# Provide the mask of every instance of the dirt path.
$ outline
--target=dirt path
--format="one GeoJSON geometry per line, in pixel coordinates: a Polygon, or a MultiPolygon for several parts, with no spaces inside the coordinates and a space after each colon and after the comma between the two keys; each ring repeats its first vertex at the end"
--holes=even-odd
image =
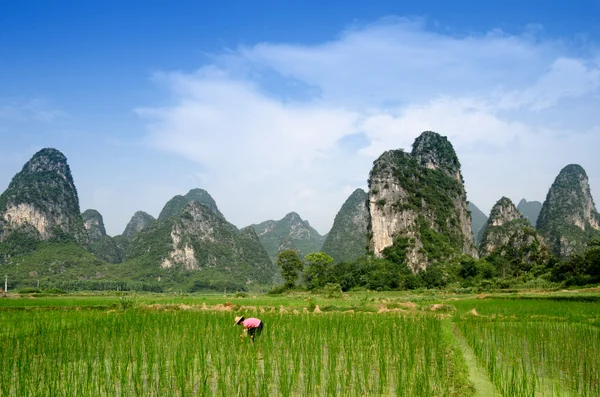
{"type": "Polygon", "coordinates": [[[496,391],[495,387],[482,369],[478,367],[474,353],[469,345],[456,325],[452,324],[452,329],[469,370],[469,379],[475,387],[476,391],[475,397],[484,397],[501,396],[501,394],[496,391]]]}

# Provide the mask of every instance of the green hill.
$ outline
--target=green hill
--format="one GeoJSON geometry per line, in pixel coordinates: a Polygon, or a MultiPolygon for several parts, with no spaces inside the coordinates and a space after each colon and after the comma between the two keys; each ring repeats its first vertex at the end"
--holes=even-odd
{"type": "Polygon", "coordinates": [[[328,254],[336,261],[351,261],[368,253],[367,246],[368,242],[367,235],[368,231],[369,215],[367,203],[368,199],[367,193],[361,189],[356,189],[342,206],[335,218],[334,223],[331,230],[328,234],[323,245],[322,251],[328,254]]]}
{"type": "Polygon", "coordinates": [[[176,215],[180,214],[187,204],[194,200],[208,207],[212,212],[221,217],[224,218],[223,214],[219,210],[216,203],[210,194],[206,191],[202,189],[192,189],[185,196],[177,195],[167,202],[159,215],[158,220],[163,220],[176,215]]]}
{"type": "Polygon", "coordinates": [[[587,174],[581,166],[572,163],[562,169],[549,190],[537,221],[537,228],[547,240],[553,252],[563,258],[584,252],[588,242],[591,238],[600,236],[600,216],[596,210],[591,193],[587,174]]]}
{"type": "Polygon", "coordinates": [[[279,221],[268,220],[259,224],[250,225],[256,232],[263,246],[274,264],[276,262],[278,254],[284,250],[291,249],[298,251],[300,256],[302,257],[310,253],[321,251],[324,241],[324,237],[319,234],[315,229],[311,227],[308,221],[304,221],[297,213],[291,212],[279,221]]]}

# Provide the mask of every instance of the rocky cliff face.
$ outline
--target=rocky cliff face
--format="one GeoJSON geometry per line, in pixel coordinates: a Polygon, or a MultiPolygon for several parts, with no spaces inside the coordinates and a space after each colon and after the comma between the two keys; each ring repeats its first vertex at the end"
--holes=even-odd
{"type": "Polygon", "coordinates": [[[206,206],[214,213],[218,216],[224,218],[223,214],[219,210],[216,203],[207,191],[200,189],[192,189],[184,196],[179,195],[174,197],[166,203],[163,209],[159,215],[158,220],[163,220],[181,213],[185,206],[192,201],[196,201],[206,206]]]}
{"type": "Polygon", "coordinates": [[[450,260],[463,254],[476,257],[477,253],[474,246],[470,217],[467,210],[466,195],[460,170],[460,164],[452,146],[447,139],[433,132],[425,132],[414,142],[412,154],[398,149],[386,152],[375,161],[369,178],[370,248],[376,256],[384,256],[387,247],[395,248],[402,247],[408,265],[415,271],[423,270],[431,263],[450,260]]]}
{"type": "Polygon", "coordinates": [[[57,150],[48,148],[38,152],[27,162],[23,168],[12,180],[8,188],[0,197],[0,239],[5,238],[13,231],[23,231],[41,240],[48,240],[58,236],[68,235],[80,241],[84,241],[86,237],[79,208],[79,200],[70,169],[65,156],[57,150]]]}
{"type": "Polygon", "coordinates": [[[88,209],[82,213],[82,216],[84,227],[87,230],[90,241],[94,241],[98,240],[107,235],[102,215],[98,211],[94,209],[88,209]]]}
{"type": "Polygon", "coordinates": [[[96,210],[92,209],[87,209],[82,215],[84,228],[86,229],[88,236],[88,240],[89,250],[93,252],[98,258],[111,263],[119,263],[123,261],[125,256],[124,250],[109,236],[106,233],[102,215],[96,210]]]}
{"type": "Polygon", "coordinates": [[[131,240],[140,232],[144,230],[150,226],[155,222],[155,218],[143,211],[137,211],[132,217],[122,234],[123,237],[129,240],[131,240]]]}
{"type": "Polygon", "coordinates": [[[564,258],[584,251],[588,241],[593,237],[600,236],[600,216],[596,210],[590,190],[588,178],[584,169],[580,165],[571,164],[562,169],[552,185],[543,204],[537,223],[537,227],[546,239],[554,253],[564,258]]]}
{"type": "Polygon", "coordinates": [[[488,217],[473,203],[469,202],[467,208],[471,215],[471,227],[473,235],[476,245],[479,245],[481,241],[480,236],[481,231],[484,227],[488,221],[488,217]]]}
{"type": "Polygon", "coordinates": [[[207,207],[195,201],[190,201],[179,214],[157,222],[141,232],[133,240],[129,249],[129,258],[146,257],[145,261],[155,263],[157,267],[173,271],[203,271],[209,269],[231,279],[242,280],[247,283],[257,282],[264,283],[271,282],[275,269],[253,230],[244,229],[240,231],[221,216],[217,215],[207,207]]]}
{"type": "Polygon", "coordinates": [[[480,256],[487,256],[495,252],[499,252],[501,256],[505,257],[511,261],[523,262],[530,263],[534,261],[545,261],[548,256],[546,244],[540,234],[532,228],[529,222],[517,209],[511,200],[503,196],[493,207],[490,216],[486,225],[482,232],[480,251],[480,256]]]}
{"type": "Polygon", "coordinates": [[[543,204],[538,201],[529,201],[522,199],[517,206],[517,208],[534,227],[537,223],[537,220],[543,204]]]}
{"type": "Polygon", "coordinates": [[[331,230],[328,234],[321,250],[331,256],[336,261],[351,261],[367,253],[367,238],[369,219],[369,212],[367,204],[368,199],[368,195],[363,189],[356,189],[343,205],[336,216],[331,230]]]}
{"type": "Polygon", "coordinates": [[[278,221],[269,220],[256,225],[250,225],[256,232],[262,244],[268,253],[273,262],[276,262],[278,254],[283,251],[289,249],[297,250],[302,257],[310,253],[321,251],[324,241],[324,237],[319,234],[315,229],[311,227],[308,221],[304,221],[297,213],[291,212],[282,219],[278,221]]]}

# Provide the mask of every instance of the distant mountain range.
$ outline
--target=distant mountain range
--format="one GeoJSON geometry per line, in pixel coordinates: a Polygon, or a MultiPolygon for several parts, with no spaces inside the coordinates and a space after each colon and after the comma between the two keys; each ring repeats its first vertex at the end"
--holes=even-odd
{"type": "Polygon", "coordinates": [[[475,244],[479,245],[481,238],[481,232],[487,222],[488,218],[476,205],[471,202],[469,202],[467,207],[470,212],[471,216],[471,229],[475,240],[475,244]]]}
{"type": "Polygon", "coordinates": [[[309,253],[321,251],[325,238],[318,233],[308,222],[304,220],[296,212],[291,212],[279,221],[270,220],[257,224],[250,225],[256,232],[262,244],[265,248],[274,264],[280,252],[289,249],[294,249],[303,257],[309,253]]]}
{"type": "Polygon", "coordinates": [[[542,208],[542,203],[538,201],[529,201],[522,199],[517,206],[517,208],[525,217],[529,221],[532,226],[536,226],[538,217],[542,208]]]}
{"type": "Polygon", "coordinates": [[[510,258],[513,263],[527,263],[544,259],[551,253],[564,258],[582,252],[591,238],[600,237],[600,218],[591,196],[587,174],[581,166],[573,164],[563,168],[550,188],[544,204],[522,200],[517,207],[507,198],[499,199],[488,218],[472,203],[467,203],[459,159],[447,138],[428,130],[417,138],[410,153],[400,150],[386,151],[374,163],[368,179],[369,192],[356,189],[341,207],[330,232],[323,237],[297,213],[291,212],[279,220],[270,220],[241,229],[228,222],[209,193],[202,189],[193,189],[184,195],[177,195],[167,202],[157,219],[142,211],[135,212],[121,236],[107,236],[101,213],[91,208],[81,213],[77,191],[67,160],[59,150],[47,148],[35,153],[0,196],[0,264],[14,285],[28,286],[39,280],[49,285],[61,285],[71,289],[127,287],[131,285],[152,290],[244,289],[253,284],[269,284],[278,279],[277,255],[285,249],[297,250],[301,257],[313,252],[324,251],[338,262],[348,262],[365,255],[386,258],[408,266],[415,272],[463,258],[485,257],[499,267],[510,258]]]}

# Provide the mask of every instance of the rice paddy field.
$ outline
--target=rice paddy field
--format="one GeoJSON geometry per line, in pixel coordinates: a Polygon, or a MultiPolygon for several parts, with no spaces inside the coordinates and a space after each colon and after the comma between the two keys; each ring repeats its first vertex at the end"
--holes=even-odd
{"type": "Polygon", "coordinates": [[[66,296],[14,296],[0,299],[0,396],[600,396],[600,296],[596,293],[468,296],[435,294],[357,293],[333,299],[307,295],[238,297],[218,295],[66,296]],[[254,344],[241,335],[242,328],[234,325],[233,317],[241,315],[259,317],[266,325],[254,344]]]}

